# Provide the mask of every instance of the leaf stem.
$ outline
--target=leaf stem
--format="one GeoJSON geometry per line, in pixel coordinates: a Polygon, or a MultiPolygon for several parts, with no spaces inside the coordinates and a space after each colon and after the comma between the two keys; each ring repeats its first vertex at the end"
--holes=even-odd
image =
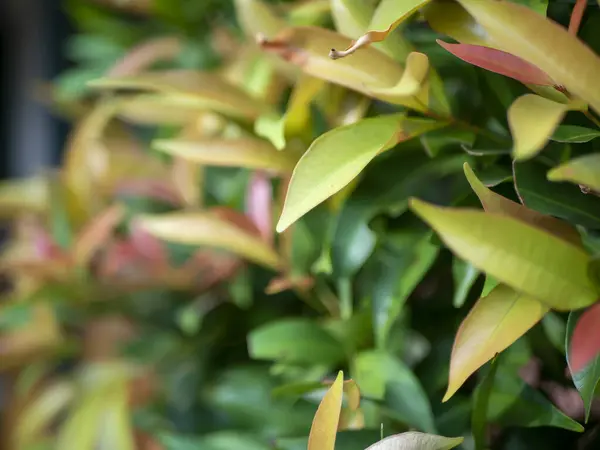
{"type": "Polygon", "coordinates": [[[600,122],[595,116],[591,114],[589,110],[587,110],[583,111],[583,113],[587,118],[599,128],[600,128],[600,122]]]}
{"type": "Polygon", "coordinates": [[[581,22],[583,16],[587,6],[587,0],[576,0],[576,3],[571,14],[568,29],[569,33],[574,34],[572,35],[577,35],[581,22]]]}

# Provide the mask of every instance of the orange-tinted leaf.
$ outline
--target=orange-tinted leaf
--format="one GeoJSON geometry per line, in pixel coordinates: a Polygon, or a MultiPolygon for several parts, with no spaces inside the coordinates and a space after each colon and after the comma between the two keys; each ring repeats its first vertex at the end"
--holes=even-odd
{"type": "Polygon", "coordinates": [[[343,398],[343,372],[340,371],[335,381],[323,398],[318,408],[313,420],[309,436],[308,445],[308,450],[334,450],[343,398]]]}
{"type": "Polygon", "coordinates": [[[260,231],[262,237],[268,244],[273,244],[274,227],[273,220],[273,195],[270,177],[265,173],[261,171],[257,171],[252,174],[248,187],[246,198],[246,211],[248,216],[260,231]]]}
{"type": "Polygon", "coordinates": [[[81,232],[78,236],[74,244],[73,253],[74,262],[79,265],[84,265],[88,263],[96,251],[100,249],[110,237],[116,227],[124,217],[125,211],[121,205],[113,205],[92,220],[81,232]]]}
{"type": "Polygon", "coordinates": [[[450,53],[466,62],[476,66],[517,80],[523,83],[527,83],[539,85],[555,85],[548,75],[535,66],[520,58],[511,54],[493,48],[476,45],[466,44],[452,44],[437,40],[437,43],[450,53]]]}
{"type": "Polygon", "coordinates": [[[569,359],[570,369],[574,374],[582,370],[596,357],[600,354],[600,303],[596,303],[583,313],[576,325],[571,340],[571,345],[569,359]]]}

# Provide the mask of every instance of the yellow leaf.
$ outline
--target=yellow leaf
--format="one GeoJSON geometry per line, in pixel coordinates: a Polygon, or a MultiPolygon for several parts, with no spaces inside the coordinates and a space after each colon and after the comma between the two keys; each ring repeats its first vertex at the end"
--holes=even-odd
{"type": "Polygon", "coordinates": [[[300,159],[294,170],[286,196],[284,207],[277,228],[277,232],[282,232],[302,216],[343,188],[355,178],[367,164],[380,153],[402,142],[426,132],[444,126],[445,122],[439,122],[428,119],[406,118],[401,114],[394,114],[365,119],[350,125],[334,129],[316,139],[300,159]]]}
{"type": "Polygon", "coordinates": [[[342,51],[337,51],[334,46],[330,53],[330,58],[337,59],[345,57],[370,44],[383,41],[390,33],[415,12],[431,0],[405,0],[401,3],[396,0],[383,0],[376,11],[372,21],[375,24],[385,24],[377,30],[372,30],[361,36],[351,45],[342,51]]]}
{"type": "Polygon", "coordinates": [[[532,158],[541,150],[549,140],[551,135],[562,120],[569,108],[569,105],[555,102],[551,100],[532,94],[526,94],[515,100],[508,109],[508,120],[514,142],[513,153],[515,159],[520,161],[532,158]]]}
{"type": "Polygon", "coordinates": [[[600,73],[600,58],[584,43],[557,23],[522,5],[506,1],[457,0],[470,13],[485,30],[490,40],[501,49],[533,64],[545,72],[554,80],[572,93],[589,103],[596,112],[600,112],[600,89],[598,89],[598,73],[600,73]]]}
{"type": "Polygon", "coordinates": [[[158,140],[153,142],[153,148],[171,155],[183,158],[189,161],[211,166],[240,167],[255,169],[266,169],[281,173],[288,173],[292,171],[297,160],[292,152],[279,152],[268,142],[261,139],[252,138],[224,139],[216,138],[205,140],[158,140]]]}
{"type": "Polygon", "coordinates": [[[341,409],[342,405],[344,381],[342,371],[340,371],[335,381],[323,398],[314,417],[311,428],[308,441],[308,450],[334,450],[341,409]]]}
{"type": "Polygon", "coordinates": [[[562,311],[582,308],[597,301],[598,294],[588,275],[589,256],[584,250],[553,235],[511,217],[468,209],[460,208],[438,207],[413,198],[410,203],[411,209],[434,229],[448,248],[458,256],[492,277],[518,291],[536,298],[553,309],[562,311]]]}
{"type": "Polygon", "coordinates": [[[137,124],[148,125],[184,125],[191,122],[201,115],[205,110],[202,105],[194,104],[184,104],[179,100],[177,96],[171,96],[167,94],[137,94],[139,95],[122,96],[116,108],[116,115],[126,121],[137,124]]]}
{"type": "Polygon", "coordinates": [[[423,9],[424,16],[431,28],[440,33],[451,37],[461,43],[476,45],[491,46],[487,39],[487,35],[485,31],[465,9],[459,4],[455,2],[430,2],[423,9]]]}
{"type": "Polygon", "coordinates": [[[167,95],[172,106],[180,105],[185,108],[200,108],[215,111],[234,118],[252,120],[269,111],[267,105],[215,74],[188,70],[167,70],[150,72],[136,76],[98,79],[89,83],[90,87],[102,90],[116,90],[123,89],[145,91],[167,95]]]}
{"type": "Polygon", "coordinates": [[[166,241],[175,242],[183,244],[214,247],[232,252],[253,262],[275,270],[280,267],[281,262],[275,250],[262,241],[260,237],[251,234],[240,227],[220,218],[211,212],[179,212],[156,215],[149,215],[141,216],[139,220],[140,226],[156,237],[166,241]]]}
{"type": "Polygon", "coordinates": [[[359,408],[360,404],[360,391],[359,387],[354,380],[351,379],[344,382],[344,391],[348,398],[348,406],[351,410],[355,411],[359,408]]]}
{"type": "Polygon", "coordinates": [[[442,401],[444,402],[451,398],[467,379],[473,373],[496,355],[507,348],[531,328],[548,312],[548,308],[537,300],[524,294],[517,292],[505,285],[498,285],[489,295],[478,300],[462,323],[456,335],[450,361],[449,386],[442,401]]]}
{"type": "Polygon", "coordinates": [[[294,27],[285,30],[272,40],[260,40],[260,45],[265,51],[276,54],[300,68],[304,73],[345,87],[378,99],[421,111],[425,109],[421,103],[411,98],[396,98],[385,95],[379,95],[373,92],[374,89],[389,88],[396,85],[402,77],[403,69],[390,57],[374,48],[367,48],[349,58],[334,61],[326,55],[333,46],[347,46],[351,40],[338,33],[321,28],[309,27],[294,27]]]}
{"type": "Polygon", "coordinates": [[[181,198],[188,207],[197,208],[201,206],[202,200],[201,190],[203,185],[203,180],[204,170],[203,166],[199,164],[181,157],[175,156],[172,167],[172,172],[173,182],[181,198]]]}
{"type": "Polygon", "coordinates": [[[556,236],[578,246],[581,246],[581,238],[577,230],[568,223],[552,216],[545,215],[497,194],[488,188],[478,179],[468,163],[464,163],[464,169],[465,175],[471,187],[480,200],[485,211],[492,213],[509,216],[539,228],[543,229],[556,236]]]}
{"type": "MultiPolygon", "coordinates": [[[[380,89],[373,89],[374,94],[382,94],[391,97],[397,97],[402,98],[417,95],[423,83],[426,79],[429,68],[429,62],[428,58],[425,54],[417,52],[411,52],[407,58],[405,70],[401,79],[396,85],[390,88],[380,89]]],[[[427,100],[423,103],[428,104],[427,100]]]]}
{"type": "Polygon", "coordinates": [[[243,31],[248,37],[253,38],[259,33],[269,38],[273,37],[286,26],[286,22],[281,18],[265,3],[259,0],[235,0],[236,17],[243,31]]]}
{"type": "Polygon", "coordinates": [[[600,154],[588,154],[569,161],[549,171],[547,176],[550,181],[568,181],[583,185],[595,191],[600,191],[600,154]]]}
{"type": "Polygon", "coordinates": [[[36,176],[28,178],[7,180],[0,182],[0,217],[7,218],[13,218],[14,216],[24,212],[41,212],[46,210],[49,201],[48,182],[46,178],[42,176],[36,176]]]}

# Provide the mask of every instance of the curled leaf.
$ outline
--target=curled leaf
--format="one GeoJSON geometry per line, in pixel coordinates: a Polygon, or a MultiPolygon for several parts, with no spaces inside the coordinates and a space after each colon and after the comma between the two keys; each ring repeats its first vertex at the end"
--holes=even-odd
{"type": "Polygon", "coordinates": [[[487,212],[509,216],[544,230],[560,238],[581,247],[581,238],[577,230],[567,222],[556,218],[552,216],[543,214],[536,211],[497,194],[483,184],[477,177],[469,165],[465,162],[464,167],[465,175],[471,187],[478,197],[481,202],[483,207],[487,212]]]}
{"type": "Polygon", "coordinates": [[[390,88],[384,88],[372,89],[372,93],[386,95],[386,97],[409,97],[418,94],[419,91],[427,76],[429,68],[429,62],[428,58],[425,54],[417,52],[411,52],[407,58],[405,70],[399,82],[394,86],[390,88]]]}
{"type": "Polygon", "coordinates": [[[442,401],[447,401],[473,373],[496,355],[507,348],[537,323],[549,309],[535,299],[515,291],[509,287],[501,284],[494,289],[489,295],[478,300],[462,323],[456,335],[451,355],[449,381],[448,388],[442,401]]]}
{"type": "Polygon", "coordinates": [[[582,156],[571,160],[549,171],[547,175],[549,181],[568,181],[582,185],[596,191],[600,191],[600,155],[595,153],[582,156]]]}
{"type": "Polygon", "coordinates": [[[342,404],[344,383],[343,372],[340,371],[335,381],[323,398],[314,417],[311,428],[308,441],[308,450],[334,450],[339,421],[342,404]]]}
{"type": "Polygon", "coordinates": [[[434,229],[443,241],[455,254],[471,263],[477,268],[518,291],[538,299],[551,308],[562,311],[582,308],[595,302],[597,297],[596,289],[590,280],[587,271],[589,256],[584,250],[541,230],[513,218],[469,209],[438,207],[412,198],[411,209],[434,229]]]}
{"type": "Polygon", "coordinates": [[[357,38],[363,34],[367,29],[370,20],[375,10],[370,3],[362,0],[331,0],[331,10],[333,22],[337,31],[342,34],[350,38],[357,38]]]}
{"type": "Polygon", "coordinates": [[[385,29],[377,30],[372,30],[361,36],[351,45],[341,52],[332,48],[329,55],[332,59],[337,59],[345,57],[355,52],[359,49],[374,43],[383,41],[389,34],[403,22],[420,8],[426,4],[431,0],[406,0],[402,2],[384,0],[378,9],[376,14],[380,17],[375,19],[385,18],[389,24],[385,29]]]}
{"type": "Polygon", "coordinates": [[[527,94],[520,97],[512,103],[508,111],[508,120],[514,142],[513,153],[516,160],[525,160],[533,157],[543,148],[569,109],[569,105],[555,102],[540,96],[532,94],[527,94]]]}
{"type": "Polygon", "coordinates": [[[153,143],[153,147],[158,150],[187,160],[205,165],[232,167],[239,167],[270,170],[279,173],[287,173],[292,171],[297,160],[291,152],[279,152],[267,141],[253,138],[223,139],[216,138],[205,140],[158,140],[153,143]]]}
{"type": "Polygon", "coordinates": [[[437,43],[450,53],[468,63],[476,66],[514,79],[526,84],[544,85],[551,86],[555,84],[548,75],[535,66],[520,58],[508,53],[489,47],[467,44],[452,44],[444,42],[438,39],[437,43]]]}

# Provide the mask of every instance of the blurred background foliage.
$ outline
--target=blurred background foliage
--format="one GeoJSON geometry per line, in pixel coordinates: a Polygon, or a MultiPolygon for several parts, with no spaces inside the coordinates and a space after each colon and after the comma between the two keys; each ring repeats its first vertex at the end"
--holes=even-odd
{"type": "MultiPolygon", "coordinates": [[[[0,211],[11,228],[1,262],[7,279],[0,310],[0,365],[4,394],[0,399],[3,449],[277,450],[305,449],[312,418],[325,390],[322,380],[331,379],[339,368],[350,372],[363,391],[360,414],[343,416],[337,449],[361,450],[385,436],[411,429],[449,436],[465,436],[462,448],[473,449],[471,430],[475,376],[447,403],[440,402],[446,388],[451,349],[456,329],[483,289],[484,277],[453,257],[426,226],[406,209],[410,195],[440,204],[479,205],[462,172],[462,164],[470,158],[457,141],[416,139],[402,144],[404,151],[384,153],[368,166],[335,216],[325,203],[311,211],[290,231],[274,238],[271,221],[278,219],[286,177],[266,177],[264,171],[218,164],[197,164],[157,151],[149,143],[183,136],[193,141],[216,135],[248,136],[248,124],[201,108],[178,109],[150,97],[109,121],[112,94],[91,89],[89,82],[114,74],[173,69],[215,72],[284,111],[294,85],[285,80],[264,87],[257,49],[241,28],[234,1],[224,0],[64,0],[63,8],[76,32],[63,48],[71,66],[36,92],[52,113],[72,124],[61,169],[50,169],[2,188],[0,211]],[[201,246],[159,241],[144,229],[142,218],[182,210],[202,211],[196,219],[206,233],[201,246]],[[221,246],[219,238],[232,224],[245,232],[221,246]],[[442,144],[451,147],[433,160],[423,149],[438,152],[442,144]],[[285,264],[270,264],[274,247],[285,264]],[[355,304],[351,318],[339,310],[349,303],[355,304]]],[[[552,312],[506,352],[496,376],[495,414],[490,432],[496,449],[590,449],[600,445],[597,404],[584,434],[576,434],[584,410],[564,371],[565,315],[552,312]]],[[[436,45],[436,33],[418,19],[396,32],[428,57],[443,79],[450,106],[459,118],[506,133],[506,102],[525,91],[520,83],[466,65],[436,45]]],[[[348,118],[344,109],[332,109],[334,95],[344,95],[359,117],[397,111],[397,107],[373,100],[364,105],[347,90],[333,88],[311,105],[307,142],[348,118]]],[[[334,27],[327,0],[279,1],[266,2],[288,23],[334,27]]],[[[502,194],[514,199],[509,158],[502,159],[507,149],[483,156],[480,177],[502,194]]],[[[600,48],[600,11],[591,1],[579,32],[597,52],[600,48]]],[[[547,16],[567,25],[574,2],[550,1],[547,16]]],[[[557,144],[544,155],[559,159],[564,148],[557,144]]],[[[585,124],[585,118],[572,116],[570,124],[585,124]]],[[[586,198],[590,208],[597,208],[598,199],[586,198]]]]}

